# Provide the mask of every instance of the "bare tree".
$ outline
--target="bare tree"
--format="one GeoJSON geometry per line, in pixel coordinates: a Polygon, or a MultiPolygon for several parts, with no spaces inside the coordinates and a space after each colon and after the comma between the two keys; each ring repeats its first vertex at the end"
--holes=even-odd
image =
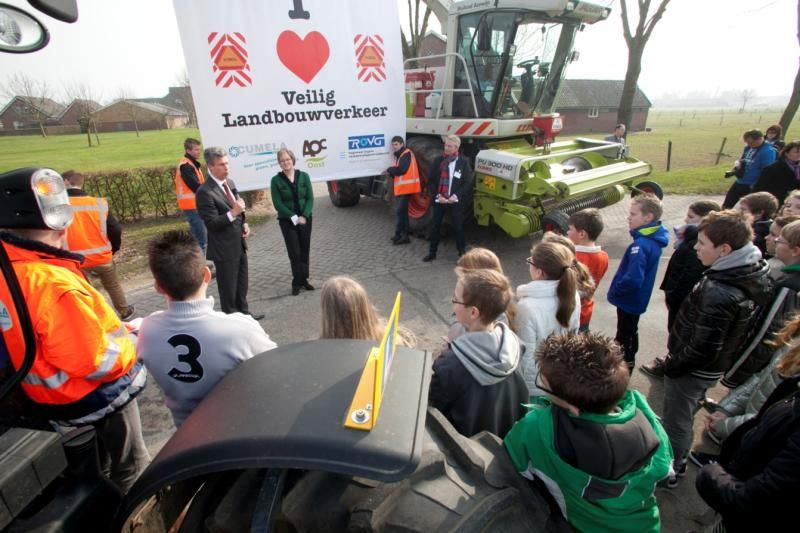
{"type": "Polygon", "coordinates": [[[175,82],[178,87],[187,89],[181,97],[179,105],[179,109],[186,112],[189,118],[189,126],[196,127],[197,125],[197,120],[196,111],[191,90],[191,81],[185,67],[176,75],[175,82]]]}
{"type": "Polygon", "coordinates": [[[407,0],[408,5],[409,27],[409,34],[408,39],[401,27],[403,54],[404,58],[419,57],[422,41],[427,31],[429,19],[432,13],[431,8],[425,3],[423,12],[421,6],[422,0],[414,0],[412,5],[412,0],[407,0]]]}
{"type": "Polygon", "coordinates": [[[95,91],[92,85],[86,82],[64,85],[63,91],[69,101],[68,105],[74,106],[77,110],[79,119],[78,120],[80,125],[86,128],[88,147],[92,147],[92,140],[91,135],[93,130],[95,136],[96,144],[100,146],[100,141],[96,125],[93,114],[98,108],[98,101],[101,97],[100,93],[95,91]]]}
{"type": "Polygon", "coordinates": [[[639,77],[642,69],[642,58],[645,47],[656,25],[662,17],[670,0],[660,0],[655,12],[650,16],[652,0],[637,0],[638,8],[638,21],[635,27],[635,32],[632,33],[628,10],[628,0],[621,0],[621,15],[623,27],[623,34],[629,51],[626,74],[622,94],[618,111],[617,122],[624,124],[630,129],[632,117],[632,106],[635,95],[639,77]]]}
{"type": "MultiPolygon", "coordinates": [[[[779,121],[779,123],[782,127],[785,136],[800,105],[800,57],[798,63],[798,70],[795,79],[790,99],[779,121]]],[[[798,2],[798,34],[797,32],[798,43],[800,43],[800,0],[798,2]]]]}
{"type": "Polygon", "coordinates": [[[131,101],[132,97],[128,89],[122,87],[118,93],[118,101],[122,101],[126,105],[124,114],[133,122],[137,137],[140,136],[138,125],[138,120],[141,115],[140,113],[140,109],[135,103],[131,101]]]}
{"type": "Polygon", "coordinates": [[[48,137],[45,128],[46,121],[49,116],[48,109],[52,92],[48,83],[44,80],[36,80],[21,72],[17,72],[9,76],[6,81],[2,86],[3,92],[9,99],[18,98],[23,104],[23,114],[38,124],[42,137],[48,137]]]}
{"type": "Polygon", "coordinates": [[[756,91],[753,89],[748,89],[741,91],[740,96],[742,103],[738,113],[743,113],[748,102],[756,95],[756,91]]]}

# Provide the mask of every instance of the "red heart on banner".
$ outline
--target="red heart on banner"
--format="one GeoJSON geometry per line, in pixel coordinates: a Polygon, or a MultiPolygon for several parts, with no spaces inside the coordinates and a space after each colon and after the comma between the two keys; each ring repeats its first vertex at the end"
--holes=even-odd
{"type": "Polygon", "coordinates": [[[303,40],[295,32],[287,30],[280,34],[277,41],[277,51],[280,61],[293,73],[308,85],[327,62],[330,53],[328,42],[322,34],[316,31],[311,31],[303,40]]]}

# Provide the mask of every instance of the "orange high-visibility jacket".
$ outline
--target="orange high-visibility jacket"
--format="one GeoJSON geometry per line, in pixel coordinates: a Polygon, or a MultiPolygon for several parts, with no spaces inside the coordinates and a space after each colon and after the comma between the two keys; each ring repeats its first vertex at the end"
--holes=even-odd
{"type": "Polygon", "coordinates": [[[394,195],[398,196],[418,193],[421,192],[421,185],[419,171],[416,159],[411,149],[405,148],[395,162],[395,166],[399,166],[399,161],[406,153],[410,154],[410,163],[406,173],[400,176],[396,176],[394,180],[394,195]]]}
{"type": "MultiPolygon", "coordinates": [[[[115,381],[128,372],[136,361],[135,338],[122,323],[103,296],[90,285],[79,269],[79,262],[74,259],[53,255],[44,250],[33,250],[2,242],[9,256],[18,279],[33,325],[36,341],[36,356],[31,370],[22,383],[22,390],[36,403],[64,405],[80,400],[104,383],[115,381]]],[[[20,368],[24,358],[24,343],[16,314],[6,313],[0,323],[14,368],[20,368]]],[[[6,283],[0,282],[0,304],[9,310],[13,307],[6,283]]]]}
{"type": "Polygon", "coordinates": [[[200,184],[204,183],[204,177],[201,169],[197,168],[193,162],[184,156],[179,162],[175,175],[175,191],[179,209],[184,210],[191,210],[196,209],[195,195],[189,187],[185,183],[181,175],[180,167],[187,163],[194,169],[200,184]]]}
{"type": "Polygon", "coordinates": [[[72,223],[67,230],[67,249],[72,252],[80,254],[86,257],[82,267],[90,267],[109,263],[113,260],[112,246],[108,238],[107,231],[108,207],[107,201],[103,198],[98,198],[90,196],[73,196],[68,199],[73,208],[74,218],[72,223]]]}

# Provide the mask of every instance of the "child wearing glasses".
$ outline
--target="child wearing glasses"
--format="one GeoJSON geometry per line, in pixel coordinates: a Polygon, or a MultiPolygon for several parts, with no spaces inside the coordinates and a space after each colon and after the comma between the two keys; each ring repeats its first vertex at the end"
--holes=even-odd
{"type": "Polygon", "coordinates": [[[770,277],[777,282],[783,275],[782,269],[785,265],[776,255],[776,245],[775,241],[780,238],[781,230],[788,224],[795,221],[800,220],[800,216],[796,215],[782,215],[775,218],[770,226],[769,233],[766,238],[766,243],[767,251],[770,257],[767,261],[770,268],[770,277]]]}
{"type": "Polygon", "coordinates": [[[536,380],[547,397],[536,398],[532,409],[506,436],[504,444],[516,468],[525,478],[542,480],[567,520],[577,531],[660,532],[660,515],[654,493],[657,483],[668,475],[672,456],[668,438],[658,419],[641,393],[628,389],[629,371],[618,344],[611,338],[595,333],[569,333],[548,337],[536,353],[540,370],[536,380]]]}
{"type": "Polygon", "coordinates": [[[530,257],[526,259],[532,281],[517,288],[517,302],[515,322],[518,334],[525,346],[525,351],[522,362],[522,371],[531,396],[545,394],[535,385],[535,377],[539,369],[534,356],[539,345],[552,334],[578,330],[580,323],[580,297],[578,291],[577,263],[574,254],[565,246],[559,243],[542,241],[533,246],[530,257]]]}
{"type": "MultiPolygon", "coordinates": [[[[456,266],[456,274],[460,271],[467,270],[490,269],[504,275],[504,273],[500,260],[494,252],[484,247],[472,247],[463,255],[458,260],[456,266]]],[[[508,306],[495,320],[502,322],[514,330],[514,317],[515,317],[513,300],[508,306]]],[[[451,325],[447,336],[443,338],[446,344],[456,339],[465,332],[464,326],[456,319],[451,325]]]]}
{"type": "Polygon", "coordinates": [[[517,420],[524,416],[526,411],[523,405],[528,399],[528,390],[518,369],[523,348],[519,340],[506,324],[496,320],[507,308],[512,297],[508,279],[495,270],[480,269],[476,270],[459,270],[452,303],[456,318],[464,327],[465,333],[449,343],[444,352],[434,361],[429,393],[429,404],[441,411],[459,433],[469,437],[483,431],[490,431],[502,438],[517,420]]]}

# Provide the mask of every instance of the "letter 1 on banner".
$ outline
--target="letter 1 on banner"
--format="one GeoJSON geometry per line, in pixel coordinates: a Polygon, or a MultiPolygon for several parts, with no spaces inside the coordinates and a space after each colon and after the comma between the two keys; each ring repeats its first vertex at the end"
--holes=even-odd
{"type": "Polygon", "coordinates": [[[366,362],[349,410],[345,422],[345,427],[370,431],[376,423],[395,352],[397,331],[399,323],[399,313],[402,293],[398,292],[383,338],[379,346],[372,348],[366,362]]]}

